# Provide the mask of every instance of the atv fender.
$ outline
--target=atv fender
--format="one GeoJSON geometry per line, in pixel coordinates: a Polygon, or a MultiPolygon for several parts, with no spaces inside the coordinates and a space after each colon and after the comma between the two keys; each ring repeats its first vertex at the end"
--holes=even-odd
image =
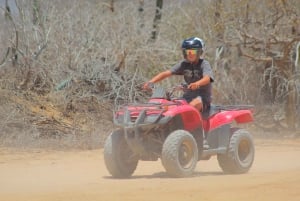
{"type": "Polygon", "coordinates": [[[233,123],[231,122],[236,121],[236,123],[245,123],[252,122],[253,120],[253,116],[251,111],[249,110],[231,110],[229,111],[223,111],[219,113],[218,113],[209,119],[209,128],[206,129],[208,130],[212,130],[219,127],[223,125],[233,123]]]}
{"type": "Polygon", "coordinates": [[[186,130],[191,132],[192,131],[196,129],[201,125],[202,125],[202,119],[199,112],[192,106],[188,105],[181,105],[183,106],[178,106],[164,113],[165,116],[175,117],[176,116],[180,116],[182,121],[183,127],[182,129],[186,130]]]}

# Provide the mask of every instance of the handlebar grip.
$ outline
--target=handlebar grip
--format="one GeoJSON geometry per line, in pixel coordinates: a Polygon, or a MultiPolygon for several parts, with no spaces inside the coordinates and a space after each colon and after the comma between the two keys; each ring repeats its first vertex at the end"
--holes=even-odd
{"type": "Polygon", "coordinates": [[[154,89],[154,85],[155,86],[153,82],[148,82],[148,86],[150,89],[154,89]]]}
{"type": "Polygon", "coordinates": [[[187,89],[188,88],[188,84],[186,83],[181,83],[181,85],[183,89],[187,89]]]}

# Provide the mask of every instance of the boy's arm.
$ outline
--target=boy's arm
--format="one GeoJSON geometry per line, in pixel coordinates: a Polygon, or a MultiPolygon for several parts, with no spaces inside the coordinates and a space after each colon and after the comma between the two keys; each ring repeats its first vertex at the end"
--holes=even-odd
{"type": "Polygon", "coordinates": [[[191,83],[188,87],[190,89],[195,90],[202,86],[209,84],[211,81],[211,80],[210,76],[206,75],[203,77],[203,78],[195,82],[191,83]]]}
{"type": "Polygon", "coordinates": [[[149,82],[154,83],[158,82],[172,75],[172,72],[170,70],[166,70],[166,71],[160,73],[151,79],[149,82]]]}
{"type": "Polygon", "coordinates": [[[143,89],[149,89],[150,85],[160,81],[166,78],[171,76],[172,74],[173,73],[169,70],[167,70],[165,71],[160,73],[155,76],[149,81],[144,84],[143,89]]]}

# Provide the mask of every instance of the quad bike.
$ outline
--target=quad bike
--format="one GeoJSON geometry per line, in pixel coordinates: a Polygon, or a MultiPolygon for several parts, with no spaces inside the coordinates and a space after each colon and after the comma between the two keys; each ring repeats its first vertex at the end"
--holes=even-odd
{"type": "MultiPolygon", "coordinates": [[[[216,155],[220,167],[225,173],[234,174],[246,173],[251,167],[254,160],[255,149],[252,137],[248,131],[244,129],[232,126],[232,123],[247,123],[253,121],[252,110],[252,106],[224,106],[212,105],[208,111],[202,113],[182,99],[178,98],[173,98],[173,93],[179,86],[166,93],[162,88],[155,88],[152,96],[147,103],[139,104],[129,104],[121,106],[114,114],[114,124],[119,128],[111,133],[106,140],[104,147],[104,156],[105,164],[109,172],[113,177],[120,178],[130,177],[136,169],[139,160],[148,161],[155,161],[160,158],[165,169],[168,174],[173,177],[186,177],[192,175],[199,160],[208,160],[211,156],[216,155]]],[[[183,89],[186,87],[180,86],[179,88],[183,89]]]]}

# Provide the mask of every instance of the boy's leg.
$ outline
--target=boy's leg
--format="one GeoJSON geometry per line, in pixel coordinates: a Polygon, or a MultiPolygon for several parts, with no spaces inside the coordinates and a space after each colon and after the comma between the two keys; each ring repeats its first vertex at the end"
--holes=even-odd
{"type": "Polygon", "coordinates": [[[198,96],[192,100],[189,104],[195,107],[197,110],[202,111],[203,107],[203,105],[202,98],[199,96],[198,96]]]}
{"type": "MultiPolygon", "coordinates": [[[[201,112],[203,111],[203,104],[201,96],[197,96],[199,97],[194,98],[189,104],[193,106],[201,112]]],[[[205,149],[209,149],[209,144],[208,144],[204,130],[203,131],[203,148],[205,149]]]]}

